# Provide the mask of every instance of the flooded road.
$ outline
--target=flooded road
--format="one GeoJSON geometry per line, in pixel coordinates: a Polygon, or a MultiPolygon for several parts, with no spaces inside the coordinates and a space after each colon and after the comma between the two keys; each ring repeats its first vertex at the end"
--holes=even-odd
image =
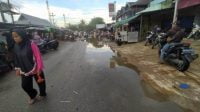
{"type": "Polygon", "coordinates": [[[94,47],[90,42],[87,46],[87,55],[86,60],[92,64],[93,64],[95,68],[99,68],[98,73],[106,78],[104,79],[107,80],[112,79],[106,84],[104,84],[106,88],[108,85],[107,95],[105,95],[109,98],[113,98],[109,100],[114,100],[112,105],[114,110],[116,111],[123,110],[123,112],[185,112],[181,109],[175,104],[166,100],[167,98],[158,93],[152,88],[142,81],[136,71],[135,71],[129,68],[135,68],[131,66],[127,65],[123,65],[121,61],[118,56],[118,54],[113,52],[108,45],[103,45],[102,47],[98,48],[94,47]],[[111,85],[114,87],[109,88],[109,85],[111,85]],[[124,67],[127,66],[129,67],[124,67]]]}
{"type": "Polygon", "coordinates": [[[0,112],[13,112],[14,109],[17,112],[186,112],[177,105],[167,100],[141,80],[139,76],[136,71],[127,67],[121,65],[118,60],[117,54],[112,51],[109,46],[102,43],[91,43],[80,41],[75,42],[63,42],[60,47],[58,51],[53,51],[48,54],[44,55],[45,65],[45,71],[47,83],[47,92],[48,96],[46,100],[37,103],[31,106],[26,103],[28,99],[26,95],[22,90],[20,86],[20,78],[15,76],[13,72],[5,75],[0,79],[0,112]]]}

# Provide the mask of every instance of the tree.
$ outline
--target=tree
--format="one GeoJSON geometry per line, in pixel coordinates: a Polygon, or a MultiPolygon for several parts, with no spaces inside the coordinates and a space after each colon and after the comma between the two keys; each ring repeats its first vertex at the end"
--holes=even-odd
{"type": "Polygon", "coordinates": [[[77,25],[73,25],[69,24],[69,29],[73,30],[76,31],[74,30],[83,31],[91,31],[95,29],[96,28],[96,24],[105,24],[104,20],[102,19],[104,18],[97,17],[95,18],[94,18],[88,23],[90,24],[86,24],[85,20],[81,20],[79,24],[77,25]]]}
{"type": "Polygon", "coordinates": [[[73,30],[74,31],[78,30],[78,28],[79,30],[78,25],[73,25],[69,24],[69,29],[73,30]]]}
{"type": "Polygon", "coordinates": [[[97,24],[105,24],[104,20],[102,19],[104,18],[99,17],[95,17],[97,18],[94,18],[90,21],[88,27],[89,25],[90,30],[91,28],[94,29],[95,29],[97,24]]]}
{"type": "Polygon", "coordinates": [[[79,26],[78,24],[79,27],[80,32],[81,31],[85,31],[87,26],[85,20],[81,20],[79,26]]]}

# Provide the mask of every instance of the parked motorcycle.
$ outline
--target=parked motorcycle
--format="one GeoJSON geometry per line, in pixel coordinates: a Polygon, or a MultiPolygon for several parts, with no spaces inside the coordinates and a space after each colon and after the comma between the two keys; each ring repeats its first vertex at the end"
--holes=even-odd
{"type": "Polygon", "coordinates": [[[176,67],[176,69],[183,72],[187,70],[189,67],[191,62],[192,62],[199,57],[199,55],[195,53],[194,49],[191,48],[189,43],[176,43],[178,44],[174,44],[174,46],[173,46],[169,49],[167,53],[164,57],[164,61],[176,67]]]}
{"type": "Polygon", "coordinates": [[[75,36],[74,35],[70,35],[69,38],[69,40],[73,42],[74,40],[75,42],[75,36]]]}
{"type": "Polygon", "coordinates": [[[200,39],[200,26],[196,24],[196,26],[195,24],[191,32],[187,38],[193,38],[195,40],[200,39]]]}
{"type": "Polygon", "coordinates": [[[123,43],[121,39],[117,39],[116,42],[118,46],[121,46],[123,43]]]}
{"type": "Polygon", "coordinates": [[[155,42],[155,37],[156,39],[155,34],[153,31],[151,31],[147,32],[148,36],[147,34],[145,45],[146,47],[149,43],[150,46],[153,42],[154,40],[155,42]]]}
{"type": "Polygon", "coordinates": [[[165,38],[164,38],[166,34],[167,33],[160,33],[156,35],[156,37],[155,41],[153,41],[152,45],[152,49],[154,49],[157,45],[158,47],[159,48],[160,48],[164,42],[165,40],[165,38]]]}
{"type": "Polygon", "coordinates": [[[7,56],[8,54],[8,52],[6,48],[6,44],[4,42],[0,42],[0,73],[3,72],[10,71],[8,70],[12,69],[11,62],[10,63],[7,56]]]}
{"type": "Polygon", "coordinates": [[[42,42],[38,44],[39,50],[40,48],[41,53],[44,53],[49,50],[54,49],[52,50],[57,50],[58,46],[59,46],[59,42],[57,40],[53,40],[45,39],[43,40],[42,41],[42,42]]]}
{"type": "Polygon", "coordinates": [[[161,30],[161,28],[160,28],[156,25],[155,25],[152,31],[148,31],[147,34],[145,45],[146,47],[149,43],[149,45],[153,45],[153,43],[155,43],[157,37],[161,30]]]}

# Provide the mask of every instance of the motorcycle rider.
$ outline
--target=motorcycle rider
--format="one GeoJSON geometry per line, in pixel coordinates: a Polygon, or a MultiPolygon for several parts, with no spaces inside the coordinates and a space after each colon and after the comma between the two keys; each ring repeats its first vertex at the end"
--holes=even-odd
{"type": "Polygon", "coordinates": [[[154,26],[152,31],[156,34],[161,30],[159,26],[157,25],[154,26]]]}
{"type": "Polygon", "coordinates": [[[161,28],[157,25],[155,25],[152,30],[154,34],[151,41],[153,42],[154,40],[155,42],[156,36],[161,30],[161,28]]]}
{"type": "Polygon", "coordinates": [[[182,41],[185,34],[184,31],[186,29],[182,29],[181,30],[180,25],[179,23],[175,24],[174,24],[171,29],[167,32],[166,37],[165,35],[167,43],[165,44],[161,50],[160,59],[161,63],[163,63],[165,59],[164,59],[169,52],[170,52],[172,47],[176,45],[176,44],[181,42],[182,41]]]}

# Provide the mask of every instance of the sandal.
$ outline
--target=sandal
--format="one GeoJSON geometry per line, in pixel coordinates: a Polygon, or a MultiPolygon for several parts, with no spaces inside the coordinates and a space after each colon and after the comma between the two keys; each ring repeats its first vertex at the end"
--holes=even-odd
{"type": "Polygon", "coordinates": [[[47,97],[43,96],[38,96],[35,98],[39,101],[43,100],[47,97]]]}
{"type": "Polygon", "coordinates": [[[29,105],[31,105],[35,103],[36,99],[34,98],[35,99],[30,99],[28,102],[29,105]]]}

